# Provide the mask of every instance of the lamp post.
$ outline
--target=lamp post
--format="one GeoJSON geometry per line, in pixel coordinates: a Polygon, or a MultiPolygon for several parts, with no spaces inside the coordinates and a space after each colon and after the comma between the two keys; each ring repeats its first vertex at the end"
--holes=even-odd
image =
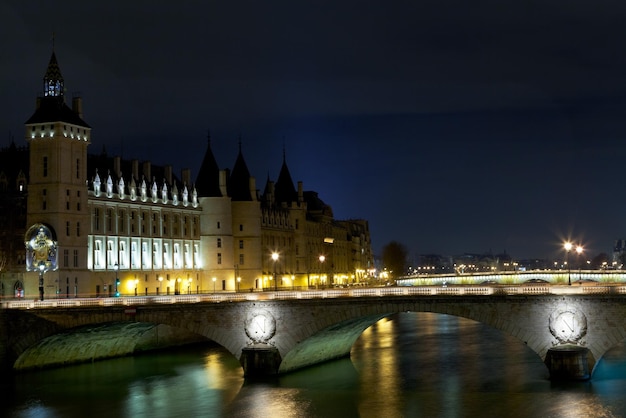
{"type": "Polygon", "coordinates": [[[135,296],[139,295],[138,294],[138,279],[135,279],[134,284],[135,282],[135,296]]]}
{"type": "Polygon", "coordinates": [[[187,280],[188,282],[188,294],[191,294],[191,286],[192,278],[190,277],[189,276],[187,280]]]}
{"type": "Polygon", "coordinates": [[[572,286],[571,285],[571,270],[569,260],[569,255],[571,250],[573,246],[571,242],[570,243],[569,241],[564,243],[564,248],[566,252],[566,262],[568,269],[568,285],[572,286]]]}
{"type": "Polygon", "coordinates": [[[237,292],[240,292],[240,287],[241,277],[237,277],[237,292]]]}
{"type": "Polygon", "coordinates": [[[216,291],[216,287],[215,289],[216,283],[216,277],[214,277],[212,278],[213,284],[213,292],[215,295],[216,291]]]}
{"type": "Polygon", "coordinates": [[[271,257],[273,261],[273,274],[275,291],[277,291],[277,286],[276,267],[276,263],[279,257],[279,255],[277,252],[273,252],[271,256],[271,257]]]}
{"type": "Polygon", "coordinates": [[[584,250],[582,246],[578,245],[576,248],[577,258],[577,262],[579,266],[579,272],[578,279],[580,282],[581,278],[581,271],[580,256],[583,252],[584,250]]]}
{"type": "Polygon", "coordinates": [[[39,287],[40,301],[44,301],[44,273],[45,265],[42,261],[39,264],[39,287]]]}
{"type": "Polygon", "coordinates": [[[320,283],[322,282],[323,264],[325,260],[325,256],[324,255],[320,255],[319,257],[320,265],[320,270],[319,279],[320,283]]]}
{"type": "Polygon", "coordinates": [[[161,276],[159,276],[158,281],[159,279],[159,284],[158,295],[159,293],[159,296],[162,291],[162,285],[163,277],[161,276]]]}
{"type": "Polygon", "coordinates": [[[119,297],[120,295],[118,289],[119,282],[118,273],[119,266],[116,262],[116,264],[114,264],[115,276],[115,297],[119,297]]]}

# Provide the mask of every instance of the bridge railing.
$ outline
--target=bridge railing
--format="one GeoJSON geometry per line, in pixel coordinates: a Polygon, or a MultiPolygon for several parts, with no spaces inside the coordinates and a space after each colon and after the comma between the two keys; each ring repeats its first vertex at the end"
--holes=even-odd
{"type": "Polygon", "coordinates": [[[222,293],[174,295],[123,297],[50,299],[45,301],[18,299],[1,301],[0,308],[7,309],[65,308],[80,307],[98,307],[131,306],[151,304],[162,304],[253,301],[264,300],[318,299],[333,298],[356,298],[379,297],[408,296],[452,296],[526,295],[563,294],[588,294],[593,295],[626,294],[626,285],[559,286],[539,284],[540,285],[505,285],[483,286],[411,286],[334,289],[300,290],[270,292],[222,293]]]}

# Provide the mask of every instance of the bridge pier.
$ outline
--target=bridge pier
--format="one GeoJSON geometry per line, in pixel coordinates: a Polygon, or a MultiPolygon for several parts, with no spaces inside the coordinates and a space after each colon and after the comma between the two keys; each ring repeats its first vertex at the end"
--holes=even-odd
{"type": "Polygon", "coordinates": [[[279,367],[282,360],[279,352],[277,348],[267,344],[255,344],[255,345],[243,348],[240,363],[244,370],[244,377],[263,377],[274,376],[278,374],[279,367]]]}
{"type": "Polygon", "coordinates": [[[549,370],[551,380],[574,380],[578,381],[590,379],[590,375],[588,363],[589,350],[585,347],[571,344],[567,344],[554,347],[548,350],[545,360],[545,363],[549,370]]]}

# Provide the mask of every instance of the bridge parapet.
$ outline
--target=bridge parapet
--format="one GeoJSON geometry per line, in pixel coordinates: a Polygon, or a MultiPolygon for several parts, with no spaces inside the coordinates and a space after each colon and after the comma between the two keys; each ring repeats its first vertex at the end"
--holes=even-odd
{"type": "Polygon", "coordinates": [[[0,304],[0,308],[7,309],[39,309],[85,307],[106,307],[157,304],[176,304],[185,303],[263,301],[270,300],[324,299],[402,296],[472,296],[525,295],[579,295],[626,294],[626,285],[621,284],[593,285],[578,285],[574,286],[541,284],[535,285],[519,285],[465,286],[457,285],[435,286],[408,286],[341,289],[307,290],[247,293],[223,293],[156,296],[144,296],[111,298],[77,298],[38,300],[27,300],[21,299],[5,300],[0,304]]]}

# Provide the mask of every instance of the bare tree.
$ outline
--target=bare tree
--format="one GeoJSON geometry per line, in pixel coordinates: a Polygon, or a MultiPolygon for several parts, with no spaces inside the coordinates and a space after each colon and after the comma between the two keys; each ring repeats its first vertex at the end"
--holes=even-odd
{"type": "Polygon", "coordinates": [[[406,274],[407,258],[408,253],[406,247],[402,244],[396,241],[392,241],[383,247],[382,254],[383,267],[386,268],[392,278],[400,277],[406,274]]]}

